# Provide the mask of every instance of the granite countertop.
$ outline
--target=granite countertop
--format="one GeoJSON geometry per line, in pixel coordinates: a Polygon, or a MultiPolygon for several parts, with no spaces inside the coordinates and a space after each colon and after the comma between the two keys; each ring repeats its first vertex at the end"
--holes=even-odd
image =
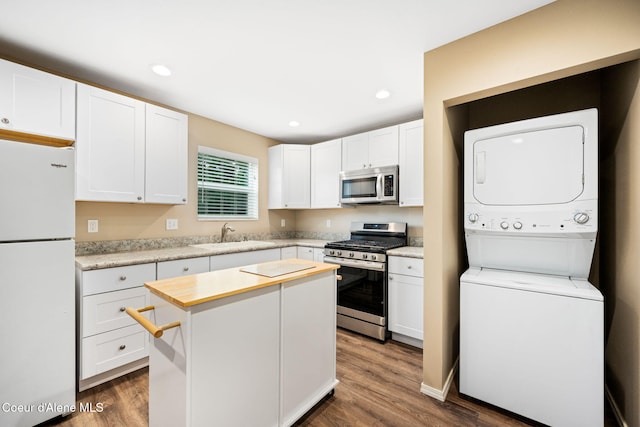
{"type": "Polygon", "coordinates": [[[206,256],[218,255],[266,249],[280,248],[294,246],[304,246],[318,248],[323,248],[328,241],[315,239],[278,239],[270,240],[232,242],[205,244],[168,248],[89,255],[75,257],[76,267],[83,271],[115,267],[158,262],[206,256]]]}
{"type": "Polygon", "coordinates": [[[184,308],[273,285],[299,279],[313,275],[338,269],[339,265],[296,259],[289,259],[284,261],[275,261],[238,268],[232,268],[194,275],[184,276],[145,283],[146,287],[153,293],[174,304],[184,308]],[[265,275],[242,271],[251,267],[258,272],[260,267],[269,270],[282,270],[280,274],[265,275]]]}
{"type": "MultiPolygon", "coordinates": [[[[75,260],[77,268],[84,271],[115,267],[201,257],[279,248],[295,246],[303,246],[323,249],[328,240],[314,239],[273,239],[271,240],[253,240],[233,242],[197,244],[186,246],[120,252],[101,254],[76,256],[75,260]]],[[[386,254],[393,256],[399,256],[415,258],[423,258],[423,247],[407,246],[390,250],[386,254]]]]}
{"type": "Polygon", "coordinates": [[[387,256],[398,256],[414,258],[424,258],[424,248],[422,247],[404,246],[406,247],[402,247],[393,249],[387,251],[387,256]]]}

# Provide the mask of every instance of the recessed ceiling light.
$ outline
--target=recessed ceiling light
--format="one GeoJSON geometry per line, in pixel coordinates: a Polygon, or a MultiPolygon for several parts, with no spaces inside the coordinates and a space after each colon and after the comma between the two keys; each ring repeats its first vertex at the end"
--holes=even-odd
{"type": "Polygon", "coordinates": [[[389,97],[390,96],[390,92],[387,90],[385,89],[381,89],[383,90],[379,90],[375,95],[377,99],[385,99],[389,97]]]}
{"type": "Polygon", "coordinates": [[[295,121],[290,121],[289,124],[290,127],[297,127],[301,124],[299,122],[295,121]]]}
{"type": "Polygon", "coordinates": [[[156,64],[151,67],[153,72],[158,75],[161,76],[166,77],[171,75],[172,73],[170,69],[164,65],[160,64],[156,64]]]}

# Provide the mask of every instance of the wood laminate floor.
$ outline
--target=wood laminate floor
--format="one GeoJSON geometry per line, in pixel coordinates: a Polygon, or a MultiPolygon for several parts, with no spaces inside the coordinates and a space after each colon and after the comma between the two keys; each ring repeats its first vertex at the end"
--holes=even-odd
{"type": "MultiPolygon", "coordinates": [[[[374,340],[338,328],[337,337],[337,376],[340,383],[336,388],[334,395],[326,398],[295,425],[314,427],[345,426],[387,427],[442,426],[529,426],[538,425],[481,403],[461,398],[458,393],[455,381],[451,388],[446,402],[440,402],[419,392],[422,379],[422,350],[393,341],[381,344],[374,340]]],[[[69,416],[53,420],[43,425],[71,427],[127,427],[148,426],[148,369],[142,369],[78,394],[77,411],[69,416]],[[94,412],[87,411],[90,404],[94,412]],[[79,411],[81,404],[85,411],[79,411]]],[[[616,423],[606,404],[605,427],[615,427],[616,423]]]]}

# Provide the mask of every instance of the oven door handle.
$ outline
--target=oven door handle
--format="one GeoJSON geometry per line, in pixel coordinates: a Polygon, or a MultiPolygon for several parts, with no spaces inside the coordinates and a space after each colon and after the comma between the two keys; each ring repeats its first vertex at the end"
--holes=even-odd
{"type": "Polygon", "coordinates": [[[380,271],[385,271],[386,269],[384,263],[378,263],[363,261],[365,262],[354,260],[340,259],[333,257],[326,257],[325,255],[324,262],[328,263],[337,264],[341,266],[349,267],[358,268],[369,270],[380,271]]]}

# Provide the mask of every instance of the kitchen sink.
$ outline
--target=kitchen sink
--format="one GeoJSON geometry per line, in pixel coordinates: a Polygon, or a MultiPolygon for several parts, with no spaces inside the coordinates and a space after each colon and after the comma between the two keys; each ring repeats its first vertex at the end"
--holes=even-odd
{"type": "Polygon", "coordinates": [[[273,247],[276,245],[272,242],[260,241],[247,240],[249,241],[221,242],[223,243],[210,243],[189,245],[192,247],[204,249],[208,250],[243,249],[251,250],[252,249],[258,249],[268,247],[273,247]]]}

